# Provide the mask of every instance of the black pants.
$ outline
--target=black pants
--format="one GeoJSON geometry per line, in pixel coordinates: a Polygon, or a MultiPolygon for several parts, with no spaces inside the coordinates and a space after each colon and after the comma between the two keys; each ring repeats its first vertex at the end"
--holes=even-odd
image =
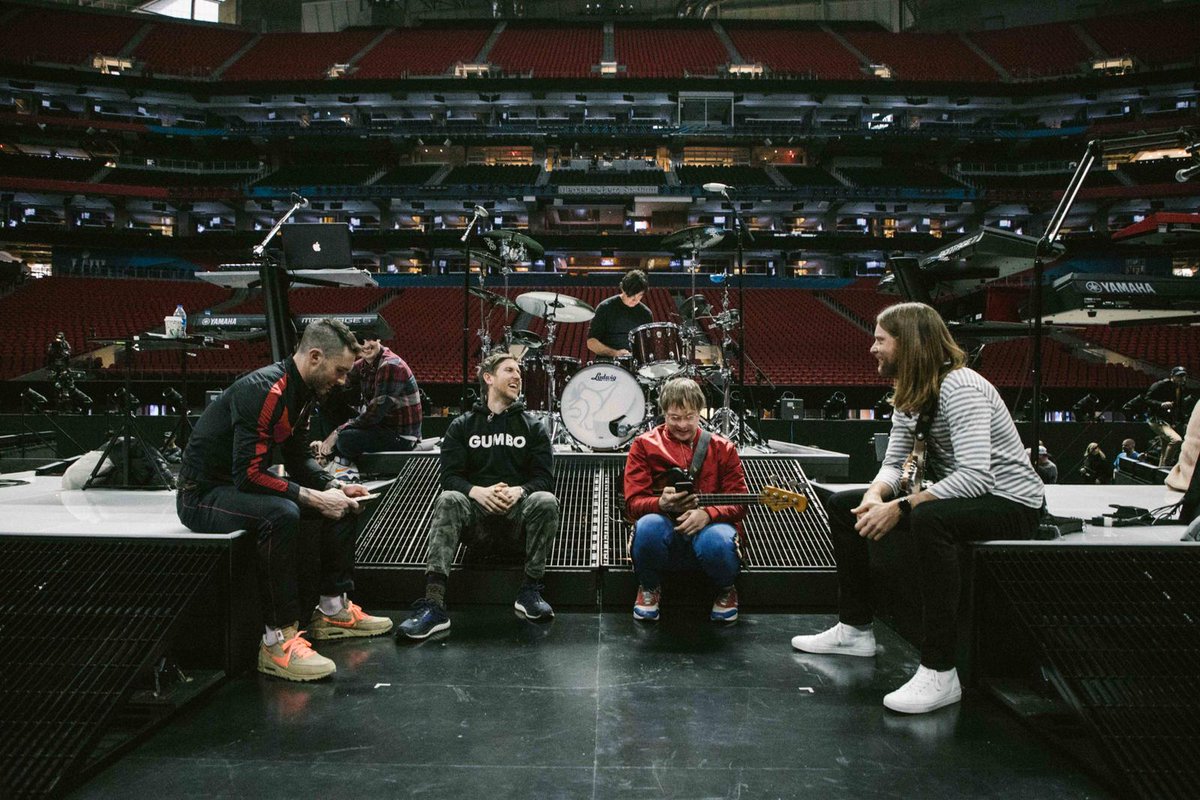
{"type": "MultiPolygon", "coordinates": [[[[1000,539],[1022,540],[1031,538],[1037,529],[1041,511],[1000,497],[985,495],[977,498],[936,500],[920,504],[886,536],[912,536],[912,550],[916,563],[912,565],[922,610],[921,664],[934,670],[947,670],[955,666],[957,623],[961,581],[957,544],[961,542],[1000,539]]],[[[869,556],[871,541],[860,536],[854,527],[856,519],[851,510],[861,503],[864,490],[848,490],[832,494],[824,500],[829,517],[836,560],[839,586],[839,620],[848,625],[868,625],[874,618],[871,586],[869,556]]]]}
{"type": "MultiPolygon", "coordinates": [[[[297,564],[298,540],[302,510],[295,502],[279,496],[242,492],[229,484],[180,490],[177,496],[177,512],[182,523],[196,533],[224,533],[245,529],[256,535],[258,584],[264,620],[268,626],[279,627],[306,622],[300,616],[297,564]]],[[[321,594],[332,596],[352,591],[357,517],[350,515],[340,520],[331,520],[305,509],[303,516],[320,518],[321,594]]]]}

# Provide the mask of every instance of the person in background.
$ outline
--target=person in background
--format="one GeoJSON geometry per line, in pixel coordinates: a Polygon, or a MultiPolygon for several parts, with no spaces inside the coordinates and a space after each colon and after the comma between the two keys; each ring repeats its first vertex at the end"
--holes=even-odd
{"type": "Polygon", "coordinates": [[[1097,442],[1090,442],[1086,448],[1080,472],[1085,483],[1096,485],[1106,485],[1112,482],[1113,469],[1108,460],[1106,455],[1097,442]]]}
{"type": "Polygon", "coordinates": [[[1058,482],[1058,469],[1056,464],[1050,459],[1047,448],[1039,444],[1037,461],[1033,466],[1039,478],[1046,484],[1054,484],[1058,482]]]}
{"type": "Polygon", "coordinates": [[[597,305],[595,314],[590,324],[586,346],[591,353],[603,358],[619,358],[631,355],[629,348],[629,334],[634,328],[654,322],[651,311],[642,301],[648,288],[648,278],[642,270],[632,270],[625,274],[620,283],[620,293],[603,300],[597,305]]]}
{"type": "Polygon", "coordinates": [[[1172,466],[1177,458],[1182,439],[1178,431],[1183,426],[1187,411],[1184,394],[1187,371],[1184,366],[1175,366],[1170,372],[1169,376],[1152,384],[1145,394],[1148,413],[1148,424],[1157,436],[1160,446],[1159,467],[1172,466]]]}
{"type": "Polygon", "coordinates": [[[1113,461],[1113,469],[1114,473],[1120,471],[1120,459],[1127,458],[1138,462],[1141,458],[1141,453],[1136,450],[1136,443],[1134,439],[1130,438],[1125,438],[1121,444],[1121,450],[1113,461]]]}
{"type": "Polygon", "coordinates": [[[359,473],[356,461],[364,453],[387,451],[412,451],[420,443],[423,418],[420,394],[416,378],[406,362],[383,344],[377,332],[363,334],[359,355],[348,379],[350,385],[358,387],[361,396],[351,403],[359,413],[337,427],[322,440],[313,443],[315,452],[319,457],[334,458],[334,477],[349,481],[358,480],[359,473]]]}

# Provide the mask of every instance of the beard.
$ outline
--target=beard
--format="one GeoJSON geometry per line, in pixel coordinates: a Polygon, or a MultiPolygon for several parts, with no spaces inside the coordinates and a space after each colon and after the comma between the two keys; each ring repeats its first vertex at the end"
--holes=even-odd
{"type": "Polygon", "coordinates": [[[895,379],[897,372],[896,365],[894,359],[879,359],[878,372],[882,377],[889,379],[895,379]]]}

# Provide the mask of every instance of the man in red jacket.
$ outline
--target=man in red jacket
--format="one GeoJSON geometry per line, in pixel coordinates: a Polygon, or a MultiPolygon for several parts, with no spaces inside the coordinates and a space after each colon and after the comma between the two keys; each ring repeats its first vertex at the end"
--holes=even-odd
{"type": "Polygon", "coordinates": [[[627,513],[636,523],[630,552],[640,585],[632,614],[638,620],[657,621],[661,594],[660,571],[701,568],[719,589],[709,619],[730,624],[738,617],[738,600],[735,582],[740,567],[738,544],[745,507],[734,505],[700,505],[706,493],[748,493],[744,470],[734,444],[725,438],[700,430],[700,412],[706,403],[699,385],[688,377],[669,380],[660,391],[660,404],[666,422],[634,439],[626,463],[624,485],[627,513]],[[667,480],[667,471],[674,467],[691,475],[691,490],[684,484],[667,480]]]}

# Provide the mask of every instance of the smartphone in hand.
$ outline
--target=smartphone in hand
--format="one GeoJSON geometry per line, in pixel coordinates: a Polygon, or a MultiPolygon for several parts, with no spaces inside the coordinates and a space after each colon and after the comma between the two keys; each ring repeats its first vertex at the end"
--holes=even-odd
{"type": "Polygon", "coordinates": [[[681,480],[676,482],[673,487],[677,493],[693,493],[694,487],[692,480],[689,479],[685,480],[681,480]]]}

